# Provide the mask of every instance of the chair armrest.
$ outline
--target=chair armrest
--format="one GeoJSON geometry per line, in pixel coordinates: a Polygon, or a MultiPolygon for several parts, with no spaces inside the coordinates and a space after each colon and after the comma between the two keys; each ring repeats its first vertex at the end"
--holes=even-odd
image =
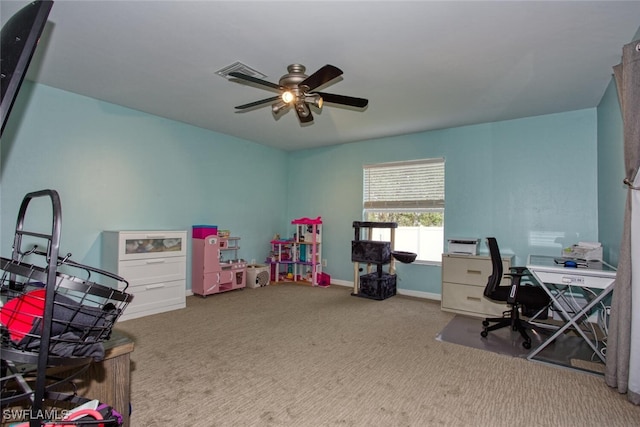
{"type": "Polygon", "coordinates": [[[517,294],[520,286],[520,282],[519,277],[515,277],[517,278],[512,279],[511,287],[507,301],[508,304],[515,304],[517,300],[517,294]]]}
{"type": "Polygon", "coordinates": [[[526,267],[522,266],[517,266],[515,267],[509,267],[512,272],[514,272],[510,274],[516,274],[524,276],[532,276],[532,275],[526,267]]]}
{"type": "Polygon", "coordinates": [[[507,300],[507,304],[515,304],[517,300],[517,296],[519,287],[526,284],[537,285],[537,281],[533,280],[533,281],[525,279],[534,276],[527,271],[525,266],[517,268],[528,272],[516,273],[506,273],[502,276],[511,279],[511,284],[509,294],[507,300]]]}
{"type": "Polygon", "coordinates": [[[518,266],[519,267],[509,267],[513,272],[509,273],[505,273],[503,276],[507,278],[512,278],[517,276],[517,277],[521,278],[520,285],[529,284],[539,286],[539,282],[535,277],[526,267],[522,267],[518,266]]]}

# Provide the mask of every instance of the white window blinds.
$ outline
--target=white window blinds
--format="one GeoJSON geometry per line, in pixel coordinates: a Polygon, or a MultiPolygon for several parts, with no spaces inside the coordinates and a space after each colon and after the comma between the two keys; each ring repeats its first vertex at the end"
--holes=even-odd
{"type": "Polygon", "coordinates": [[[444,158],[385,163],[364,166],[364,209],[382,211],[386,210],[399,211],[438,210],[444,209],[444,158]]]}

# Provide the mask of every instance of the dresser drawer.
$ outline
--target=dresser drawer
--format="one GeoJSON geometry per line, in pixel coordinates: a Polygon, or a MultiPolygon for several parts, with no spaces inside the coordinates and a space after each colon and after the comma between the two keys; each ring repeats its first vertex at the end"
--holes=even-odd
{"type": "MultiPolygon", "coordinates": [[[[489,277],[494,272],[490,256],[443,254],[442,261],[442,285],[441,306],[442,310],[473,316],[484,317],[499,317],[507,309],[505,304],[497,303],[485,298],[483,294],[489,277]]],[[[511,265],[512,257],[502,257],[503,272],[508,273],[511,265]]],[[[509,281],[503,278],[501,283],[507,285],[509,281]]]]}
{"type": "Polygon", "coordinates": [[[178,280],[184,280],[186,273],[186,261],[185,257],[169,257],[165,258],[144,259],[125,261],[120,261],[119,275],[125,279],[132,288],[138,285],[161,282],[168,282],[178,280]]]}
{"type": "Polygon", "coordinates": [[[146,259],[161,257],[177,257],[186,256],[186,249],[187,243],[186,232],[182,231],[118,231],[114,232],[105,232],[105,238],[111,250],[117,251],[117,259],[121,261],[125,260],[146,259]]]}
{"type": "MultiPolygon", "coordinates": [[[[459,256],[443,255],[442,272],[442,281],[445,282],[459,283],[471,285],[475,285],[484,287],[487,283],[489,277],[493,272],[491,261],[489,257],[473,256],[459,256]]],[[[503,272],[508,273],[511,262],[511,258],[503,258],[503,272]]]]}
{"type": "Polygon", "coordinates": [[[113,272],[127,281],[129,285],[126,292],[133,295],[133,300],[126,309],[121,319],[124,320],[186,307],[186,256],[187,232],[182,230],[159,230],[155,231],[145,230],[122,230],[120,231],[103,231],[102,248],[102,267],[107,271],[113,272]]]}
{"type": "Polygon", "coordinates": [[[134,296],[132,301],[125,310],[121,320],[125,320],[151,314],[163,312],[172,309],[185,308],[185,279],[182,280],[154,283],[133,286],[129,286],[129,290],[134,296]]]}
{"type": "Polygon", "coordinates": [[[506,304],[499,304],[485,298],[483,294],[484,287],[454,283],[443,282],[442,289],[442,293],[441,308],[446,311],[450,311],[475,316],[484,317],[501,316],[503,311],[507,310],[506,304]]]}

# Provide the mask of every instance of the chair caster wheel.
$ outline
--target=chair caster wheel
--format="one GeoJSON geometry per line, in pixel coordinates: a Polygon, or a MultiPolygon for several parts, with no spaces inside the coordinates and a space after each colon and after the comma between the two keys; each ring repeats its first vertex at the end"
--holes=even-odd
{"type": "Polygon", "coordinates": [[[486,327],[487,326],[489,326],[489,322],[485,320],[483,322],[482,320],[482,325],[486,327]]]}
{"type": "Polygon", "coordinates": [[[531,343],[527,341],[526,341],[522,343],[523,347],[528,350],[529,349],[531,348],[531,343]]]}
{"type": "Polygon", "coordinates": [[[481,336],[486,338],[488,336],[488,332],[485,330],[484,329],[481,333],[481,336]]]}

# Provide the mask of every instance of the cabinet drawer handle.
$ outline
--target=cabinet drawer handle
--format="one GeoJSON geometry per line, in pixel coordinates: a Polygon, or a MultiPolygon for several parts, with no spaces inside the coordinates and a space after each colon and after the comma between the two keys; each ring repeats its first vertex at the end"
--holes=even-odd
{"type": "Polygon", "coordinates": [[[479,270],[469,270],[468,268],[467,273],[470,274],[481,274],[481,271],[479,270]]]}
{"type": "Polygon", "coordinates": [[[473,297],[467,296],[467,300],[479,302],[481,301],[481,298],[477,297],[473,297]]]}
{"type": "Polygon", "coordinates": [[[159,235],[146,235],[146,239],[164,239],[165,237],[166,236],[161,234],[159,235]]]}
{"type": "Polygon", "coordinates": [[[164,263],[167,261],[164,259],[153,259],[155,260],[150,260],[146,261],[146,264],[159,264],[164,263]]]}
{"type": "Polygon", "coordinates": [[[163,288],[165,287],[165,284],[161,283],[162,284],[158,284],[148,285],[144,288],[148,290],[163,288]]]}

